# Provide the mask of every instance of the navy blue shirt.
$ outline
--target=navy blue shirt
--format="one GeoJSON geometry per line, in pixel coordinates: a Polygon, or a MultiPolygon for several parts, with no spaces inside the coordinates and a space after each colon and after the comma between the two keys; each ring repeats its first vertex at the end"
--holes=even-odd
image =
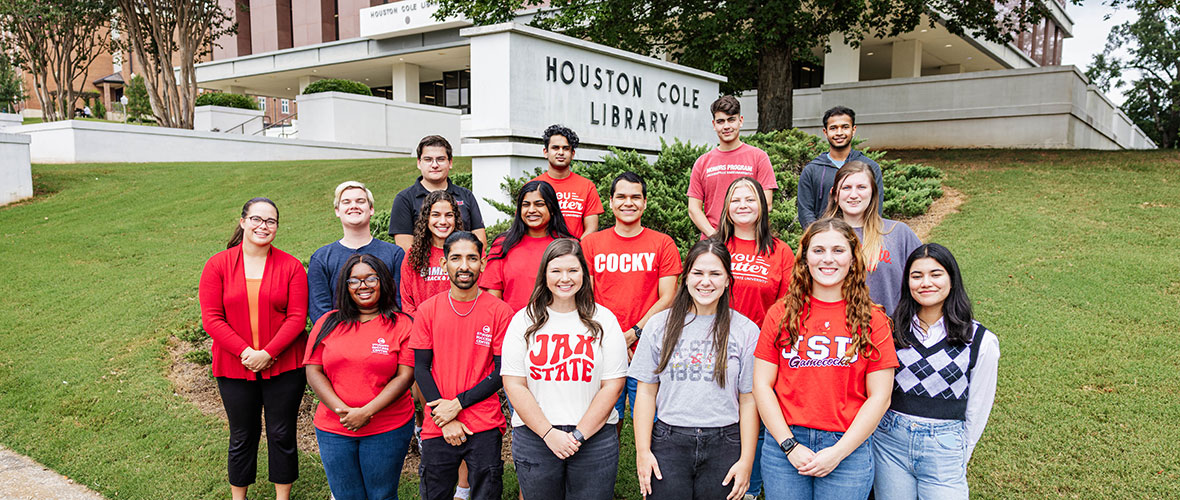
{"type": "MultiPolygon", "coordinates": [[[[419,209],[430,192],[421,183],[422,179],[420,175],[414,183],[397,194],[391,208],[389,234],[392,236],[400,234],[412,235],[419,209]]],[[[463,223],[463,228],[466,232],[485,228],[477,199],[470,190],[454,184],[448,178],[445,190],[455,198],[463,223]]]]}
{"type": "Polygon", "coordinates": [[[313,323],[324,314],[334,309],[336,286],[340,271],[348,258],[355,254],[369,254],[379,259],[389,268],[394,280],[392,287],[382,282],[381,293],[393,293],[399,309],[401,305],[399,293],[400,285],[400,270],[405,254],[404,250],[394,244],[374,238],[369,244],[356,249],[351,249],[336,241],[322,247],[315,251],[309,260],[308,279],[308,295],[309,299],[308,314],[313,323]]]}

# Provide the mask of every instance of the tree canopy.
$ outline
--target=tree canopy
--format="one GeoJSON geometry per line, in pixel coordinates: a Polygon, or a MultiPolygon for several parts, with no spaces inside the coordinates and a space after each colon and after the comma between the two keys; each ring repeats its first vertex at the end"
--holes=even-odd
{"type": "Polygon", "coordinates": [[[1112,0],[1112,6],[1129,8],[1136,11],[1138,18],[1111,28],[1104,52],[1096,54],[1086,73],[1093,83],[1105,92],[1115,89],[1125,89],[1126,102],[1121,106],[1125,113],[1161,148],[1180,148],[1180,7],[1173,0],[1112,0]]]}
{"type": "MultiPolygon", "coordinates": [[[[798,61],[813,60],[813,48],[830,49],[829,35],[842,32],[847,43],[856,46],[867,36],[887,37],[909,32],[923,22],[939,22],[955,35],[969,33],[997,42],[1009,41],[1022,25],[1033,23],[1046,13],[1041,2],[996,2],[992,0],[868,0],[854,3],[843,0],[552,0],[531,22],[536,26],[626,50],[654,56],[669,55],[679,63],[724,75],[730,79],[721,89],[729,93],[758,88],[759,131],[784,129],[792,127],[793,68],[798,61]]],[[[532,0],[439,0],[438,20],[462,14],[478,25],[512,21],[519,10],[537,6],[532,0]]]]}

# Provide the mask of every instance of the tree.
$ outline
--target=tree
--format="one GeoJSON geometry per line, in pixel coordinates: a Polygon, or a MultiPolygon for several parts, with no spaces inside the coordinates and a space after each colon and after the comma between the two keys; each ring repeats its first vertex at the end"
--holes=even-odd
{"type": "Polygon", "coordinates": [[[118,24],[127,34],[118,44],[130,50],[139,61],[152,111],[159,126],[192,129],[197,88],[194,66],[197,60],[211,53],[215,41],[222,36],[235,33],[237,29],[231,14],[220,6],[218,0],[114,0],[118,7],[118,24]]]}
{"type": "Polygon", "coordinates": [[[133,120],[142,121],[142,117],[153,113],[152,106],[145,83],[145,79],[139,75],[133,75],[124,92],[128,102],[125,110],[126,118],[129,122],[133,120]]]}
{"type": "MultiPolygon", "coordinates": [[[[972,33],[992,41],[1007,42],[1024,25],[1034,22],[1046,13],[1040,1],[946,0],[874,0],[862,1],[832,0],[550,0],[551,9],[535,16],[533,25],[627,50],[650,55],[671,54],[680,63],[728,76],[729,80],[722,88],[726,93],[758,88],[759,132],[792,128],[793,72],[796,62],[813,59],[812,48],[830,49],[829,34],[842,32],[847,43],[856,46],[869,34],[880,37],[895,36],[912,31],[927,13],[932,24],[937,17],[953,34],[972,33]]],[[[517,11],[535,3],[531,0],[439,0],[438,20],[462,14],[478,25],[512,21],[517,11]]]]}
{"type": "Polygon", "coordinates": [[[16,103],[23,101],[26,97],[24,91],[23,83],[16,73],[16,66],[9,56],[0,52],[0,112],[14,112],[16,103]]]}
{"type": "Polygon", "coordinates": [[[0,47],[10,47],[19,65],[34,78],[34,93],[41,106],[45,122],[70,118],[80,87],[86,83],[85,78],[93,61],[109,47],[109,22],[113,13],[112,0],[0,0],[0,47]]]}
{"type": "MultiPolygon", "coordinates": [[[[1094,84],[1105,92],[1115,89],[1127,88],[1124,94],[1126,98],[1122,108],[1131,120],[1138,126],[1161,148],[1180,148],[1180,6],[1162,1],[1134,0],[1123,2],[1126,7],[1133,9],[1139,14],[1137,19],[1114,27],[1109,34],[1104,52],[1096,54],[1086,74],[1094,84]],[[1120,51],[1127,51],[1127,57],[1118,55],[1120,51]]],[[[1119,6],[1116,0],[1112,4],[1119,6]]]]}

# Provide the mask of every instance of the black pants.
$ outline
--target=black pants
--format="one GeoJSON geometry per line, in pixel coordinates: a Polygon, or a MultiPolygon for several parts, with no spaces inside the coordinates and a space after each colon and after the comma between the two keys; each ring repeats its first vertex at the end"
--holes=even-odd
{"type": "Polygon", "coordinates": [[[472,500],[499,500],[502,495],[503,462],[501,458],[502,435],[499,428],[472,434],[459,446],[451,446],[441,437],[430,438],[422,442],[420,496],[422,500],[451,500],[457,483],[460,463],[466,460],[472,500]]]}
{"type": "Polygon", "coordinates": [[[657,459],[663,479],[651,478],[652,495],[647,496],[649,500],[689,500],[724,499],[729,493],[733,486],[723,486],[722,482],[729,470],[740,458],[741,440],[739,423],[723,427],[697,428],[672,426],[662,421],[656,421],[653,427],[650,449],[657,459]]]}
{"type": "Polygon", "coordinates": [[[241,487],[254,484],[257,471],[257,454],[261,433],[261,420],[264,407],[268,446],[268,462],[269,480],[276,484],[292,484],[298,477],[298,460],[296,438],[298,411],[306,385],[304,369],[298,368],[268,379],[251,380],[217,377],[218,387],[226,411],[230,429],[228,456],[228,477],[231,485],[241,487]]]}

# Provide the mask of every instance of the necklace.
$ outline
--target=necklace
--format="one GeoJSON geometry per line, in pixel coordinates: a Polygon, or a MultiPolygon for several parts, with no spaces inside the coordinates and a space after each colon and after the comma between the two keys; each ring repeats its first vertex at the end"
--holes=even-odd
{"type": "Polygon", "coordinates": [[[448,301],[453,312],[460,317],[465,317],[469,315],[473,312],[477,304],[474,302],[477,301],[479,296],[482,292],[482,290],[479,290],[473,303],[471,307],[467,313],[460,313],[455,307],[453,302],[453,298],[448,291],[448,301]]]}

